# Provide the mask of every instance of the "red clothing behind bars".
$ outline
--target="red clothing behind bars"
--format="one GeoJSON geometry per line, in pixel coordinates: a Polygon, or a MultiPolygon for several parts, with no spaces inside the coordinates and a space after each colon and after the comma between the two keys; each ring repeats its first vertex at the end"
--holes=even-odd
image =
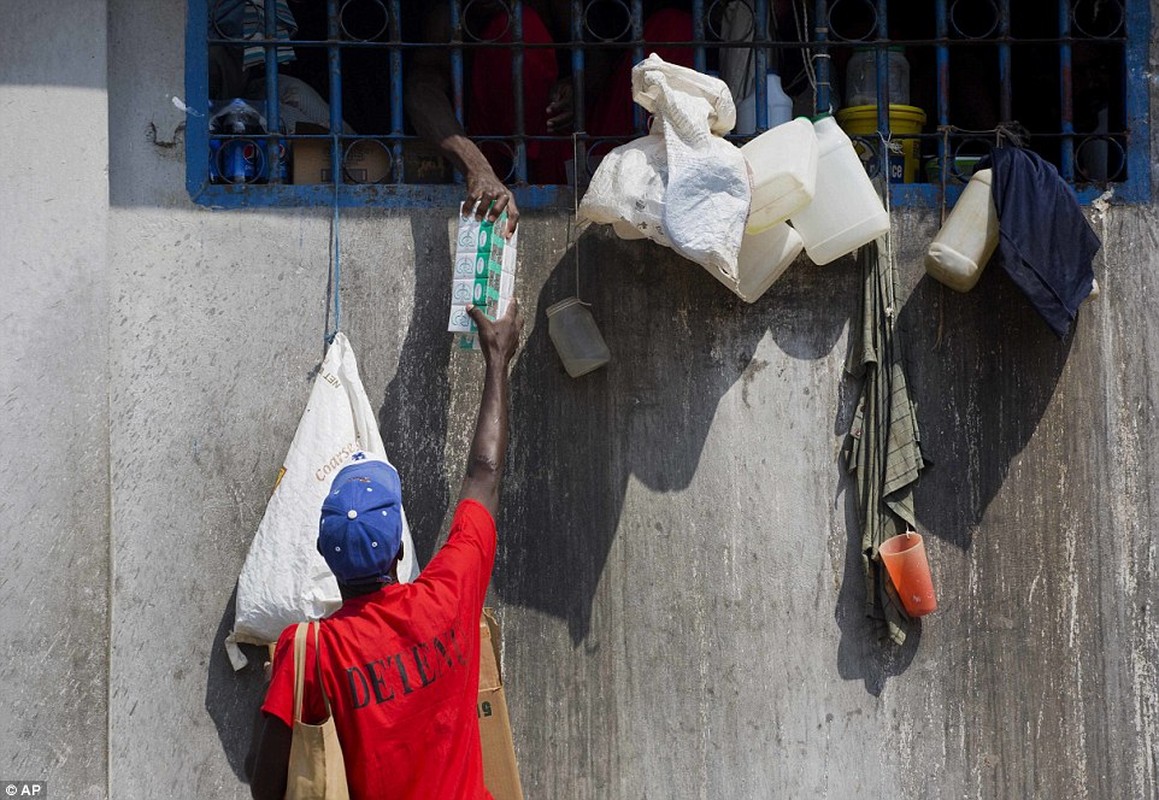
{"type": "MultiPolygon", "coordinates": [[[[492,798],[484,787],[477,710],[480,636],[479,621],[496,551],[496,525],[485,507],[472,499],[458,504],[447,541],[413,584],[392,584],[376,592],[346,600],[337,612],[321,623],[322,675],[342,747],[351,797],[355,800],[485,800],[492,798]]],[[[279,638],[263,711],[293,726],[293,658],[295,626],[288,627],[279,638]]],[[[315,670],[315,653],[312,634],[307,639],[303,718],[315,723],[325,716],[315,670]]]]}
{"type": "MultiPolygon", "coordinates": [[[[477,136],[516,134],[515,92],[512,80],[513,52],[510,48],[483,48],[473,55],[468,108],[466,113],[468,134],[477,136]]],[[[586,132],[591,136],[616,136],[631,137],[634,133],[631,87],[632,54],[629,50],[620,60],[606,86],[597,87],[588,106],[586,132]]],[[[530,137],[548,134],[546,112],[552,88],[559,80],[556,50],[551,48],[528,48],[523,50],[524,133],[530,137]]],[[[528,176],[531,183],[562,183],[566,182],[565,163],[572,158],[572,143],[528,141],[527,146],[528,176]]],[[[652,14],[645,23],[643,34],[645,42],[690,41],[693,35],[691,15],[686,11],[667,9],[652,14]]],[[[537,12],[525,5],[523,13],[523,42],[530,44],[553,44],[552,35],[537,12]]],[[[506,182],[511,181],[511,154],[505,145],[479,141],[480,150],[486,155],[497,175],[506,182]]],[[[501,12],[489,20],[480,35],[482,41],[512,42],[512,31],[507,14],[501,12]]],[[[664,61],[692,67],[694,48],[664,47],[650,48],[645,45],[645,52],[656,52],[664,61]]]]}

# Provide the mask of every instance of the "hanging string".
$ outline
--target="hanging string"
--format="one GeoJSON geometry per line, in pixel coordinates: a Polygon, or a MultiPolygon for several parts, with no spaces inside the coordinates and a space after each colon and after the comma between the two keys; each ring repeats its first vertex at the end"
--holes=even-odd
{"type": "MultiPolygon", "coordinates": [[[[813,91],[813,105],[816,110],[817,88],[817,82],[813,60],[817,58],[828,58],[830,54],[813,52],[812,48],[806,47],[803,52],[802,67],[807,80],[813,91]]],[[[796,32],[800,42],[805,43],[809,41],[809,21],[807,4],[806,0],[801,0],[801,11],[799,15],[796,1],[792,5],[796,32]]]]}
{"type": "Polygon", "coordinates": [[[330,289],[333,300],[333,329],[325,335],[326,344],[332,344],[340,328],[341,319],[340,254],[340,231],[338,174],[334,178],[334,185],[329,249],[331,270],[330,289]]]}
{"type": "Polygon", "coordinates": [[[884,166],[884,203],[891,229],[886,232],[885,239],[886,256],[889,270],[888,281],[888,296],[886,300],[886,314],[888,323],[892,331],[895,316],[894,301],[896,294],[895,280],[896,274],[896,266],[892,244],[892,228],[891,167],[890,158],[893,153],[903,153],[901,144],[892,141],[892,130],[888,136],[884,135],[879,131],[878,136],[881,141],[884,166]]]}
{"type": "Polygon", "coordinates": [[[940,173],[941,194],[940,203],[940,224],[944,225],[947,216],[946,203],[946,194],[948,178],[951,163],[956,163],[956,156],[950,151],[949,134],[951,125],[938,126],[943,136],[942,146],[943,162],[939,171],[940,173]]]}
{"type": "MultiPolygon", "coordinates": [[[[578,189],[581,169],[579,157],[578,132],[573,131],[573,214],[568,223],[568,239],[573,249],[575,269],[575,276],[576,288],[575,293],[576,299],[580,298],[580,267],[579,236],[574,234],[573,221],[578,224],[578,204],[579,194],[578,189]]],[[[585,156],[583,167],[585,178],[587,167],[587,160],[585,156]]]]}

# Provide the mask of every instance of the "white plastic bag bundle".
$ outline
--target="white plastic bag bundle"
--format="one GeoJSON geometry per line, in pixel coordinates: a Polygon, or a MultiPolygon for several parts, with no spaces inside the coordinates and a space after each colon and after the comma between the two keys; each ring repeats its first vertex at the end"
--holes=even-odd
{"type": "Polygon", "coordinates": [[[721,137],[735,126],[735,106],[727,86],[721,80],[682,66],[670,64],[653,54],[632,69],[633,99],[657,118],[652,134],[617,148],[602,160],[580,206],[580,221],[616,224],[617,232],[629,225],[660,244],[717,273],[727,283],[736,285],[738,256],[751,198],[747,167],[739,149],[721,137]]]}
{"type": "MultiPolygon", "coordinates": [[[[280,476],[257,531],[238,580],[235,625],[225,644],[234,669],[240,669],[248,663],[236,643],[266,644],[275,642],[286,625],[320,618],[342,606],[336,580],[316,548],[321,505],[335,474],[358,449],[387,459],[374,414],[362,384],[353,351],[345,335],[339,332],[327,351],[283,465],[280,476]]],[[[397,568],[402,582],[412,581],[418,572],[409,527],[403,510],[403,556],[397,568]]]]}
{"type": "Polygon", "coordinates": [[[663,218],[665,185],[667,181],[667,158],[663,136],[649,135],[617,147],[603,157],[580,205],[579,216],[581,223],[592,222],[613,225],[617,235],[625,239],[647,238],[663,246],[671,248],[672,244],[664,230],[663,218]]]}

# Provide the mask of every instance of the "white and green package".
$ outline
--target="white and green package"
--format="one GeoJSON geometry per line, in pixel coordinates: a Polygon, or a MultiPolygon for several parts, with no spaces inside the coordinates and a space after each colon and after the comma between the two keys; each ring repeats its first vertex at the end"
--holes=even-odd
{"type": "Polygon", "coordinates": [[[451,307],[448,330],[457,334],[460,347],[464,349],[480,349],[476,337],[476,327],[465,309],[472,303],[482,308],[485,314],[493,320],[503,315],[514,292],[518,231],[508,240],[497,232],[505,229],[507,222],[506,211],[495,221],[479,221],[461,205],[458,230],[456,236],[456,252],[453,263],[451,307]]]}

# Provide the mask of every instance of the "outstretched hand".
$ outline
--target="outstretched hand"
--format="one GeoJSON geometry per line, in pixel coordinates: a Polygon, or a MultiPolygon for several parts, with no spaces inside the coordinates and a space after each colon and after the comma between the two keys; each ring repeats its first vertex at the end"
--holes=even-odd
{"type": "Polygon", "coordinates": [[[464,209],[465,213],[469,213],[473,210],[477,219],[496,222],[505,209],[508,216],[506,230],[501,233],[507,239],[515,232],[519,217],[519,211],[512,193],[489,167],[472,169],[467,173],[466,180],[467,192],[464,209]]]}
{"type": "Polygon", "coordinates": [[[488,365],[496,365],[506,369],[518,347],[523,323],[517,300],[512,298],[505,314],[494,322],[488,319],[480,307],[474,305],[468,306],[467,310],[478,330],[478,337],[484,358],[488,365]]]}

